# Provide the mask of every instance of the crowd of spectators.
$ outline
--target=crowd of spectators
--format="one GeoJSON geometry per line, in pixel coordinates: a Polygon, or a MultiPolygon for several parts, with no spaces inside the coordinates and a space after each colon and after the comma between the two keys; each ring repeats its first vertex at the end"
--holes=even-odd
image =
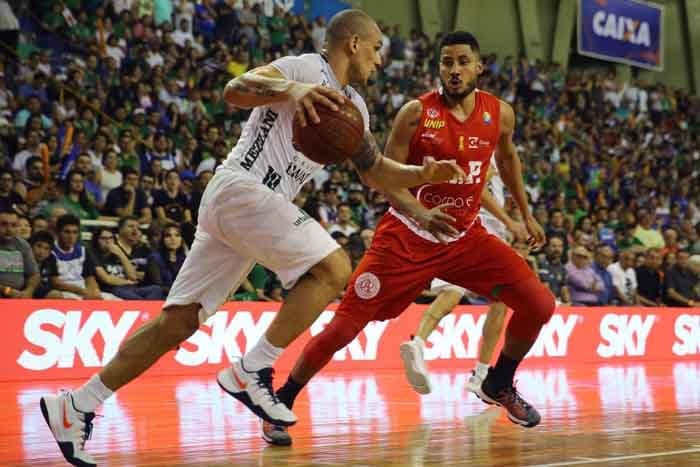
{"type": "MultiPolygon", "coordinates": [[[[192,242],[202,193],[217,166],[235,143],[249,114],[222,101],[222,88],[230,79],[280,56],[320,51],[324,41],[325,19],[308,20],[277,8],[267,13],[260,4],[230,0],[32,0],[12,9],[6,0],[0,0],[1,25],[17,24],[18,31],[0,30],[0,287],[3,296],[144,299],[164,297],[192,242]]],[[[558,65],[484,53],[485,70],[478,85],[513,105],[517,116],[515,142],[524,165],[526,188],[535,216],[545,228],[549,241],[541,252],[522,252],[562,303],[586,305],[655,305],[694,306],[700,295],[700,100],[686,91],[635,79],[624,82],[604,68],[565,71],[558,65]]],[[[304,186],[294,202],[323,224],[357,264],[370,244],[376,223],[389,206],[383,194],[364,187],[348,164],[329,167],[304,186]]],[[[371,128],[381,145],[385,142],[395,113],[405,102],[440,84],[436,71],[439,34],[431,38],[414,29],[407,34],[382,23],[384,68],[363,92],[370,110],[371,128]]],[[[284,293],[275,275],[258,264],[235,295],[235,299],[280,301],[284,293]]],[[[508,210],[515,219],[519,213],[508,203],[508,210]]]]}

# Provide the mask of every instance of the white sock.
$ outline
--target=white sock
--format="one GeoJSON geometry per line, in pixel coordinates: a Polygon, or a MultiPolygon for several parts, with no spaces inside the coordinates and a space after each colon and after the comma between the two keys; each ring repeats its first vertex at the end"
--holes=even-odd
{"type": "Polygon", "coordinates": [[[72,391],[73,401],[76,409],[83,412],[93,412],[107,399],[113,394],[113,391],[106,387],[100,378],[98,374],[95,374],[84,384],[79,389],[72,391]]]}
{"type": "Polygon", "coordinates": [[[283,348],[276,347],[269,343],[264,334],[253,348],[243,356],[242,361],[243,367],[246,371],[253,372],[258,371],[264,368],[272,367],[274,363],[283,351],[285,349],[283,348]]]}
{"type": "Polygon", "coordinates": [[[477,362],[475,369],[475,371],[476,375],[483,379],[487,376],[489,369],[489,365],[481,362],[477,362]]]}
{"type": "Polygon", "coordinates": [[[417,342],[421,347],[425,347],[425,344],[423,340],[420,336],[416,335],[414,336],[413,337],[413,341],[417,342]]]}

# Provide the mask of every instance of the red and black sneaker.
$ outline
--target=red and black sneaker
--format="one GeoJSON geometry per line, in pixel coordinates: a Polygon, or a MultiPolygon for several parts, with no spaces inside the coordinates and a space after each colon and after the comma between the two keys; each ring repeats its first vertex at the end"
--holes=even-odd
{"type": "Polygon", "coordinates": [[[268,444],[279,446],[290,446],[292,443],[292,438],[288,431],[287,427],[279,425],[272,424],[263,420],[262,423],[262,437],[268,444]]]}
{"type": "Polygon", "coordinates": [[[478,397],[487,404],[494,404],[503,407],[507,412],[508,417],[512,422],[525,427],[533,427],[540,423],[541,417],[537,410],[521,397],[514,386],[510,386],[500,389],[494,389],[490,383],[489,379],[490,373],[482,384],[480,389],[477,393],[478,397]]]}

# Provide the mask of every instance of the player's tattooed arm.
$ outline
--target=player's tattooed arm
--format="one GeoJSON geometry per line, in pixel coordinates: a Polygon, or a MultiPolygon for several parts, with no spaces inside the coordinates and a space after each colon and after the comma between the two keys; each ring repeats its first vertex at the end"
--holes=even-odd
{"type": "Polygon", "coordinates": [[[387,191],[393,188],[407,188],[420,185],[425,182],[422,176],[421,167],[403,164],[384,157],[379,150],[374,136],[370,132],[366,132],[360,148],[350,159],[353,164],[366,184],[376,189],[387,191]]]}
{"type": "Polygon", "coordinates": [[[353,159],[357,159],[356,164],[360,163],[358,170],[366,183],[374,188],[387,192],[404,188],[409,188],[429,183],[444,183],[452,180],[459,181],[467,177],[461,168],[453,161],[437,161],[430,157],[425,157],[422,166],[406,165],[409,145],[417,126],[416,118],[419,118],[422,105],[419,101],[411,101],[402,108],[396,118],[387,145],[387,157],[380,155],[373,138],[366,137],[362,148],[353,159]]]}
{"type": "Polygon", "coordinates": [[[262,84],[266,81],[258,78],[250,79],[250,77],[242,76],[238,79],[235,79],[229,82],[226,87],[228,91],[259,96],[275,96],[284,91],[285,82],[280,82],[278,83],[276,79],[271,79],[268,81],[269,85],[262,84]]]}
{"type": "Polygon", "coordinates": [[[441,160],[437,161],[431,157],[425,157],[422,166],[403,164],[381,155],[372,139],[365,140],[360,151],[352,158],[353,162],[366,183],[374,188],[384,191],[388,191],[403,188],[409,188],[426,184],[436,184],[448,182],[453,180],[462,181],[467,177],[464,172],[455,161],[441,160]]]}
{"type": "Polygon", "coordinates": [[[369,170],[373,167],[381,155],[374,137],[370,132],[365,132],[364,138],[359,150],[351,157],[351,160],[356,169],[361,173],[367,172],[369,170]]]}
{"type": "Polygon", "coordinates": [[[226,86],[225,92],[246,95],[268,97],[279,96],[283,101],[290,97],[302,97],[304,93],[304,88],[308,88],[312,86],[304,83],[298,83],[279,77],[269,77],[262,73],[248,72],[230,81],[226,86]]]}
{"type": "Polygon", "coordinates": [[[261,69],[250,71],[230,81],[224,89],[224,99],[228,102],[239,107],[249,108],[288,100],[303,97],[305,88],[307,93],[309,85],[288,80],[277,70],[272,67],[265,67],[261,69]],[[296,83],[303,86],[295,86],[296,83]]]}
{"type": "Polygon", "coordinates": [[[320,119],[315,111],[314,106],[319,104],[338,111],[338,104],[342,104],[345,98],[339,91],[321,85],[296,81],[285,78],[279,70],[272,66],[267,65],[248,72],[230,81],[224,89],[224,101],[241,108],[250,108],[288,101],[292,101],[301,115],[302,125],[306,124],[307,118],[318,123],[320,119]]]}

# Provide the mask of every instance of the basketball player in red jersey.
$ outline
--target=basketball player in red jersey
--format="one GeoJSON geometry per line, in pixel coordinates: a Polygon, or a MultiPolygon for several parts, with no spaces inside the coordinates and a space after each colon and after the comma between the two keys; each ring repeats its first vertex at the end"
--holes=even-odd
{"type": "MultiPolygon", "coordinates": [[[[390,193],[393,206],[379,223],[371,246],[351,278],[344,297],[332,321],[308,343],[284,386],[277,391],[278,398],[290,408],[302,387],[341,349],[354,339],[370,320],[388,320],[399,315],[421,292],[429,281],[435,277],[503,303],[514,311],[507,329],[505,344],[496,364],[483,382],[477,394],[484,402],[504,407],[512,421],[528,428],[540,423],[540,415],[513,387],[513,378],[517,367],[535,341],[543,325],[548,322],[555,308],[554,297],[517,253],[504,242],[486,232],[478,219],[482,192],[493,153],[502,178],[517,204],[534,247],[542,246],[545,239],[543,231],[529,211],[522,180],[521,164],[512,141],[515,119],[512,108],[492,95],[476,89],[476,81],[482,70],[478,41],[467,32],[453,32],[444,37],[440,46],[440,76],[443,89],[428,93],[406,104],[397,115],[385,152],[388,157],[411,164],[420,164],[425,157],[431,156],[438,160],[455,159],[468,176],[461,184],[424,185],[412,190],[397,190],[390,193]]],[[[292,440],[283,428],[265,425],[262,437],[274,444],[289,444],[292,440]]]]}

